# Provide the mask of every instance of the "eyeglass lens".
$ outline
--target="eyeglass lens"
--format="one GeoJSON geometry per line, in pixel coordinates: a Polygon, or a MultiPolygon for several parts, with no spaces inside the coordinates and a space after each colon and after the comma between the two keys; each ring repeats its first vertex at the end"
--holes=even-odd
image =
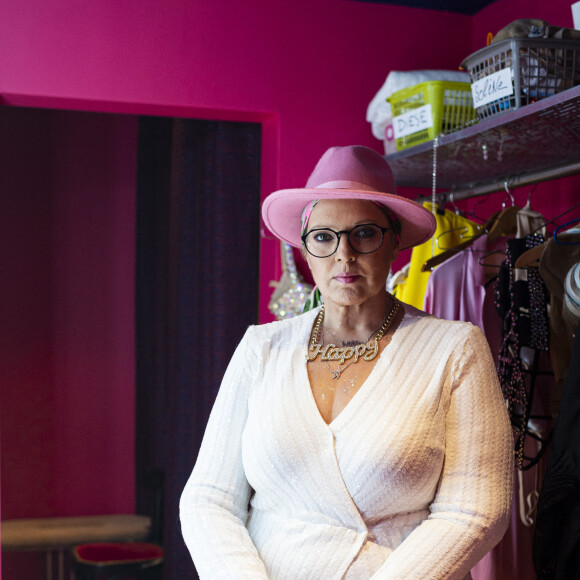
{"type": "Polygon", "coordinates": [[[315,229],[309,232],[305,239],[305,244],[308,251],[313,255],[317,257],[327,257],[335,253],[338,247],[340,235],[346,235],[351,248],[357,252],[363,254],[371,253],[379,249],[383,241],[383,233],[380,227],[373,224],[363,224],[354,228],[349,231],[339,232],[329,229],[315,229]]]}

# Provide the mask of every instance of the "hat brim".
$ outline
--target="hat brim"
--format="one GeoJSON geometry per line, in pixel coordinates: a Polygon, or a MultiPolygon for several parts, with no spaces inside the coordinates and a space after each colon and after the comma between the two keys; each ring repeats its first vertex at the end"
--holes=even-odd
{"type": "Polygon", "coordinates": [[[307,203],[313,200],[334,199],[358,199],[376,202],[389,208],[401,222],[400,249],[403,250],[423,243],[430,239],[436,230],[436,220],[432,213],[422,206],[412,200],[396,195],[381,192],[344,189],[306,188],[280,190],[273,193],[265,199],[262,208],[262,214],[265,225],[279,239],[295,247],[301,247],[301,220],[302,212],[307,203]]]}

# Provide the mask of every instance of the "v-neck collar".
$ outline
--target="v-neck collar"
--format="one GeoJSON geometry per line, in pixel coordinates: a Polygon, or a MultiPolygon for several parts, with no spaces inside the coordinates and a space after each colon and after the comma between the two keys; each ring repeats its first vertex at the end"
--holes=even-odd
{"type": "MultiPolygon", "coordinates": [[[[362,404],[359,400],[365,401],[364,392],[371,390],[373,383],[376,383],[375,378],[375,374],[379,372],[379,367],[382,365],[385,358],[384,354],[391,350],[391,345],[397,336],[398,328],[386,346],[380,352],[376,363],[368,376],[357,391],[335,418],[328,423],[324,420],[314,397],[308,374],[304,351],[302,348],[298,349],[302,358],[302,364],[299,365],[300,369],[301,377],[299,381],[300,387],[306,398],[306,405],[316,414],[318,419],[324,427],[334,432],[340,428],[342,423],[348,420],[348,414],[356,412],[356,408],[362,404]],[[303,384],[306,388],[302,389],[303,384]]],[[[311,326],[308,329],[308,337],[310,335],[311,326]]]]}

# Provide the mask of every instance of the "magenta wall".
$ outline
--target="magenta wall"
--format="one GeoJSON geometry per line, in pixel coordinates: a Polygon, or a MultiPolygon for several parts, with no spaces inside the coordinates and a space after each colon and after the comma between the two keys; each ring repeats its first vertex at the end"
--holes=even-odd
{"type": "MultiPolygon", "coordinates": [[[[215,0],[211,2],[139,0],[83,2],[74,10],[69,0],[29,0],[19,3],[3,3],[0,7],[0,54],[6,55],[0,73],[0,94],[6,104],[14,104],[227,119],[246,119],[264,121],[263,194],[276,188],[304,183],[314,162],[329,145],[359,143],[382,148],[372,136],[365,120],[366,106],[392,69],[455,68],[471,47],[471,19],[467,16],[341,0],[245,1],[215,0]]],[[[273,243],[264,242],[262,288],[277,277],[275,263],[279,252],[273,243]]],[[[262,318],[268,317],[265,298],[262,302],[262,318]]]]}
{"type": "MultiPolygon", "coordinates": [[[[0,390],[2,519],[130,512],[134,510],[134,332],[135,220],[137,117],[13,108],[0,108],[0,196],[1,202],[0,223],[1,271],[0,390]]],[[[40,555],[6,553],[2,565],[5,578],[29,580],[39,577],[40,555]]]]}
{"type": "MultiPolygon", "coordinates": [[[[262,189],[265,194],[278,187],[303,183],[319,155],[331,144],[361,143],[381,148],[365,120],[366,106],[392,68],[454,67],[470,45],[469,17],[336,0],[267,2],[263,0],[201,2],[134,0],[72,3],[68,0],[29,0],[0,4],[0,99],[8,106],[259,121],[263,123],[262,189]],[[414,35],[406,33],[400,22],[409,22],[414,35]],[[417,37],[424,39],[430,49],[417,46],[417,37]],[[453,36],[453,45],[434,41],[453,36]]],[[[18,337],[18,364],[11,368],[1,407],[16,411],[3,425],[3,518],[133,510],[133,416],[133,339],[131,286],[135,198],[130,196],[135,136],[132,122],[112,127],[104,117],[63,118],[55,114],[33,127],[21,119],[16,153],[2,157],[17,160],[24,169],[14,176],[13,232],[5,241],[15,249],[12,266],[20,277],[16,287],[0,289],[1,301],[24,315],[20,320],[15,312],[3,337],[8,343],[18,337]],[[20,230],[29,234],[22,242],[17,238],[20,230]],[[42,144],[42,155],[37,155],[36,142],[42,144]],[[91,176],[89,188],[82,177],[91,176]],[[26,200],[33,208],[28,216],[26,200]]],[[[279,277],[278,244],[264,238],[262,257],[262,319],[267,319],[268,282],[279,277]]],[[[3,144],[8,154],[14,146],[10,139],[3,144]]],[[[15,109],[2,110],[8,120],[15,109]]]]}
{"type": "MultiPolygon", "coordinates": [[[[470,46],[469,18],[338,0],[281,2],[217,0],[210,2],[131,0],[72,3],[68,0],[29,0],[18,3],[0,3],[0,97],[2,104],[1,158],[13,188],[1,191],[10,211],[3,215],[8,227],[1,235],[13,284],[0,287],[0,301],[11,312],[0,334],[8,347],[0,357],[9,366],[2,374],[2,511],[3,518],[133,511],[134,453],[133,300],[135,119],[117,114],[150,114],[263,122],[262,188],[265,194],[278,187],[304,183],[315,159],[331,144],[361,143],[381,148],[365,121],[366,106],[392,68],[453,67],[470,46]],[[416,35],[430,42],[453,34],[456,44],[428,50],[417,49],[416,35]],[[62,109],[30,119],[12,106],[62,109]],[[112,112],[116,117],[68,114],[64,110],[112,112]],[[405,33],[399,23],[412,22],[414,36],[405,33]],[[8,137],[5,128],[12,122],[15,135],[8,137]]],[[[279,278],[278,244],[265,239],[262,255],[262,317],[267,319],[268,281],[279,278]]],[[[37,566],[29,556],[5,555],[4,577],[28,580],[37,576],[37,566]]]]}
{"type": "MultiPolygon", "coordinates": [[[[484,45],[487,31],[494,31],[518,17],[541,17],[566,27],[573,24],[568,0],[499,0],[474,17],[341,0],[249,0],[245,2],[178,0],[100,0],[92,3],[66,0],[27,0],[0,3],[0,102],[8,106],[1,111],[0,157],[4,168],[2,186],[2,272],[9,272],[11,282],[0,287],[0,301],[6,310],[8,324],[0,331],[2,374],[2,518],[133,510],[133,332],[133,283],[136,119],[131,115],[148,114],[263,122],[262,189],[264,195],[279,187],[302,185],[320,154],[330,145],[360,143],[382,150],[365,120],[366,107],[391,70],[456,67],[467,54],[484,45]],[[39,114],[33,123],[12,106],[114,113],[107,117],[93,113],[74,115],[61,111],[39,114]],[[16,137],[6,138],[12,123],[16,137]]],[[[539,186],[534,194],[535,208],[552,215],[577,195],[578,177],[539,186]]],[[[261,318],[270,320],[267,305],[271,289],[267,283],[280,277],[278,244],[264,237],[261,258],[261,318]]]]}

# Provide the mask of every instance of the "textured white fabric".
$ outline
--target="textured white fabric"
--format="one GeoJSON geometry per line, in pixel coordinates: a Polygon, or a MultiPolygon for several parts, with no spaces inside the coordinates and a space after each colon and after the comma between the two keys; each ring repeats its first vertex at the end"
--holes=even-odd
{"type": "Polygon", "coordinates": [[[218,395],[195,466],[180,500],[182,532],[201,579],[353,580],[358,579],[460,579],[468,576],[470,568],[501,539],[508,524],[512,494],[513,445],[509,421],[487,343],[480,329],[468,323],[439,320],[406,305],[404,319],[363,385],[339,416],[327,426],[320,415],[310,388],[305,361],[307,341],[317,310],[286,320],[249,328],[230,363],[218,395]]]}

